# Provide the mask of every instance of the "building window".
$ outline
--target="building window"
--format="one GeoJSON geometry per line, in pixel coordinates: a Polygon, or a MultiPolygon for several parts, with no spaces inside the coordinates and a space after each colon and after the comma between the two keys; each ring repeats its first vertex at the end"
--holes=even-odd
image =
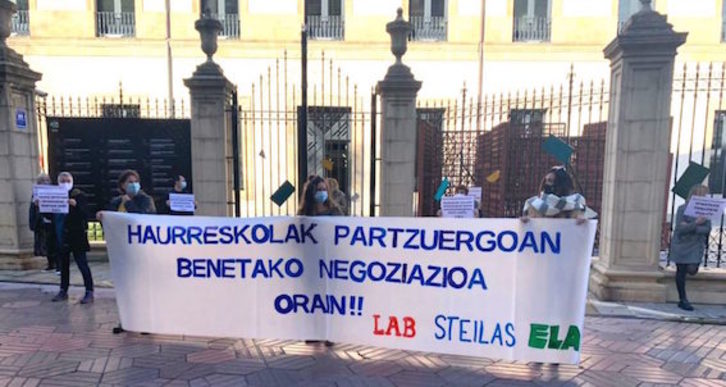
{"type": "MultiPolygon", "coordinates": [[[[630,18],[631,16],[640,11],[642,7],[642,3],[638,0],[619,0],[618,28],[618,32],[622,31],[625,24],[630,18]]],[[[651,7],[655,8],[656,0],[651,0],[651,7]]]]}
{"type": "Polygon", "coordinates": [[[549,0],[514,0],[514,7],[513,34],[513,41],[518,42],[535,42],[550,41],[551,31],[551,5],[549,0]]]}
{"type": "Polygon", "coordinates": [[[217,16],[222,24],[222,29],[220,36],[230,39],[238,39],[240,36],[240,23],[238,7],[238,0],[218,0],[218,8],[219,12],[217,16]]]}
{"type": "Polygon", "coordinates": [[[418,41],[446,41],[447,37],[447,23],[446,0],[409,0],[409,19],[413,27],[410,39],[418,41]]]}
{"type": "Polygon", "coordinates": [[[341,4],[341,0],[305,0],[305,18],[308,31],[308,35],[311,39],[326,40],[344,40],[344,22],[341,4]]]}
{"type": "Polygon", "coordinates": [[[28,0],[17,0],[16,4],[17,8],[17,12],[13,15],[12,20],[12,34],[14,35],[25,36],[29,35],[29,15],[28,0]]]}
{"type": "Polygon", "coordinates": [[[96,17],[97,36],[102,37],[131,37],[135,36],[135,19],[134,0],[97,0],[97,19],[96,17]]]}

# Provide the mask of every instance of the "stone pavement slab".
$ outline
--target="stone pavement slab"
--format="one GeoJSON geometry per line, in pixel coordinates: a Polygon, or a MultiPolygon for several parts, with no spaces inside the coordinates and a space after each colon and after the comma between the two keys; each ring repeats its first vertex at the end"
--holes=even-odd
{"type": "Polygon", "coordinates": [[[0,283],[0,386],[105,386],[128,385],[159,386],[475,386],[507,386],[530,385],[555,386],[726,386],[726,326],[645,319],[586,316],[581,365],[560,365],[498,361],[482,358],[396,350],[341,343],[329,348],[322,345],[308,345],[295,341],[268,339],[262,340],[154,335],[142,335],[130,332],[114,335],[112,330],[118,319],[113,289],[98,289],[96,302],[91,305],[78,305],[83,288],[71,288],[71,301],[64,303],[49,302],[56,286],[0,283]]]}

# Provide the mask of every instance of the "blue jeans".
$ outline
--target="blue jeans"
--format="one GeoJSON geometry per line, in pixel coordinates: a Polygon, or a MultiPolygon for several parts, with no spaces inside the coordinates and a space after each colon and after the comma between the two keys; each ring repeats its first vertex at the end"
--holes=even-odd
{"type": "MultiPolygon", "coordinates": [[[[82,275],[86,291],[93,291],[94,289],[93,281],[91,271],[87,261],[87,256],[85,251],[77,251],[73,253],[74,259],[82,275]]],[[[67,292],[69,287],[70,267],[70,251],[64,251],[59,255],[60,261],[61,281],[60,288],[62,291],[67,292]]]]}

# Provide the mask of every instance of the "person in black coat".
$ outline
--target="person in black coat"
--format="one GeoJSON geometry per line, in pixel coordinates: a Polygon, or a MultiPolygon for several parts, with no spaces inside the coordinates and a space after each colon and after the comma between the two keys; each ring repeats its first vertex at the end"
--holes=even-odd
{"type": "MultiPolygon", "coordinates": [[[[57,254],[57,240],[52,222],[52,214],[41,214],[38,207],[38,200],[33,196],[29,208],[29,229],[34,232],[34,255],[46,257],[47,263],[46,271],[56,270],[60,275],[60,266],[56,264],[57,254]]],[[[36,180],[36,185],[52,185],[50,178],[46,173],[41,173],[36,180]]]]}
{"type": "MultiPolygon", "coordinates": [[[[174,185],[169,194],[192,194],[188,188],[187,182],[184,176],[180,175],[176,175],[174,182],[174,185]]],[[[172,210],[170,200],[169,198],[165,203],[166,207],[164,213],[170,215],[192,216],[195,212],[176,211],[172,210]]],[[[196,207],[196,201],[195,203],[195,209],[196,207]]]]}
{"type": "Polygon", "coordinates": [[[53,223],[58,240],[61,275],[60,292],[53,298],[53,302],[67,300],[70,274],[70,254],[72,253],[75,261],[82,275],[86,292],[80,303],[85,304],[94,302],[94,286],[91,271],[87,261],[87,253],[90,249],[87,233],[88,228],[87,224],[88,214],[86,196],[81,190],[73,187],[73,176],[68,172],[61,172],[58,177],[58,184],[66,188],[69,194],[69,212],[65,214],[54,214],[53,223]]]}

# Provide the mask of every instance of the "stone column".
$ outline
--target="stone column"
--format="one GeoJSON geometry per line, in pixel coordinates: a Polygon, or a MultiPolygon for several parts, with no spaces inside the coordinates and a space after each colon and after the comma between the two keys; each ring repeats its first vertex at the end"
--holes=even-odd
{"type": "Polygon", "coordinates": [[[200,33],[203,50],[207,56],[207,61],[198,66],[192,77],[184,80],[185,85],[189,88],[191,99],[191,125],[192,181],[195,198],[198,202],[197,215],[228,216],[232,215],[230,203],[234,200],[231,187],[232,175],[231,164],[227,161],[231,155],[230,116],[227,112],[230,102],[233,86],[224,75],[222,69],[211,59],[217,48],[217,35],[222,29],[221,22],[206,15],[195,23],[195,27],[200,33]]]}
{"type": "Polygon", "coordinates": [[[611,60],[611,95],[606,146],[601,224],[600,257],[593,267],[590,288],[600,299],[609,300],[664,302],[666,298],[665,286],[657,282],[664,276],[659,264],[661,237],[664,209],[667,204],[667,187],[670,140],[670,116],[674,61],[678,47],[686,41],[686,33],[675,33],[665,17],[653,11],[648,0],[641,0],[643,8],[626,23],[622,32],[604,49],[605,57],[611,60]]]}
{"type": "Polygon", "coordinates": [[[41,79],[41,74],[32,71],[19,54],[7,46],[6,39],[11,34],[10,20],[16,9],[15,4],[7,0],[0,0],[0,269],[30,269],[39,268],[46,263],[43,258],[33,257],[33,235],[28,226],[28,213],[33,185],[39,170],[37,121],[35,103],[35,83],[41,79]]]}
{"type": "Polygon", "coordinates": [[[403,20],[402,9],[398,8],[396,20],[387,24],[386,29],[392,40],[391,49],[396,58],[396,62],[388,70],[383,80],[378,83],[377,89],[381,97],[382,124],[381,133],[381,171],[380,194],[382,216],[414,216],[413,195],[415,188],[415,168],[417,139],[416,120],[416,95],[421,86],[421,82],[415,80],[409,68],[401,62],[401,58],[406,51],[407,38],[412,28],[409,22],[403,20]]]}

